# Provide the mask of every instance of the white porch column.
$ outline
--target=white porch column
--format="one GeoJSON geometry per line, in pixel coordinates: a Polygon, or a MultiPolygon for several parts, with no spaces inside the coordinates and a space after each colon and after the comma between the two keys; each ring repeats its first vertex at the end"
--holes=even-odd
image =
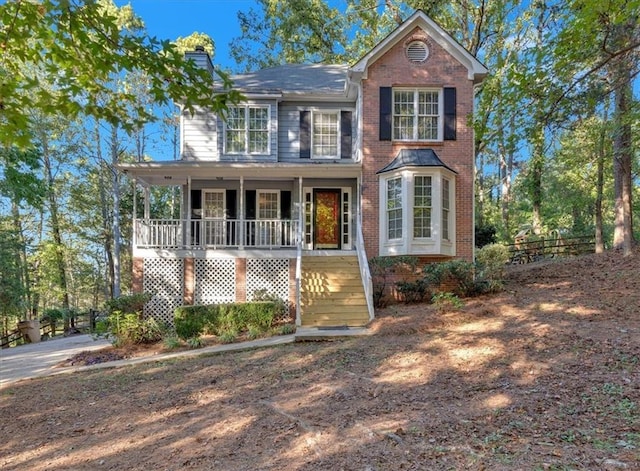
{"type": "Polygon", "coordinates": [[[239,249],[244,249],[245,231],[245,219],[244,221],[245,210],[244,206],[245,204],[244,197],[245,199],[244,186],[244,178],[242,174],[240,177],[240,183],[239,214],[237,220],[239,224],[238,233],[239,239],[238,243],[239,249]]]}
{"type": "Polygon", "coordinates": [[[146,219],[150,219],[150,190],[148,186],[148,185],[144,187],[144,218],[146,219]]]}
{"type": "Polygon", "coordinates": [[[135,177],[132,179],[133,189],[133,248],[137,247],[138,240],[138,236],[137,205],[137,180],[135,177]]]}
{"type": "MultiPolygon", "coordinates": [[[[185,232],[186,234],[186,238],[185,245],[190,248],[192,248],[193,244],[191,219],[192,215],[192,205],[191,194],[192,180],[191,176],[188,176],[187,181],[186,216],[186,228],[185,232]]],[[[185,199],[183,194],[183,196],[181,199],[181,208],[180,215],[185,215],[184,210],[183,203],[185,199]]],[[[184,186],[180,187],[184,189],[184,186]]]]}
{"type": "Polygon", "coordinates": [[[303,179],[300,175],[298,178],[298,192],[299,196],[298,209],[298,224],[299,224],[297,236],[297,242],[296,279],[296,325],[301,326],[301,298],[302,256],[302,249],[304,241],[304,209],[303,179]]]}

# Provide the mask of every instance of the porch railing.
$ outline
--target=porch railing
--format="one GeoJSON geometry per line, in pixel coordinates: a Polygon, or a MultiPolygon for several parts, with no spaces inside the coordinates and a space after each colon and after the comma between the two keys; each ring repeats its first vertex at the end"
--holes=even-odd
{"type": "Polygon", "coordinates": [[[278,219],[266,220],[222,219],[181,220],[165,219],[136,219],[135,224],[135,238],[134,243],[136,248],[160,248],[164,249],[197,248],[294,248],[298,239],[299,221],[278,219]]]}

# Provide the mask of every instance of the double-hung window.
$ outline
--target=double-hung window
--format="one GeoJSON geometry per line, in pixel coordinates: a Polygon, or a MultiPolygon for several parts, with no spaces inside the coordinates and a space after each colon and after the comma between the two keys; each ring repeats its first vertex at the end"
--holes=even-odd
{"type": "Polygon", "coordinates": [[[414,195],[413,218],[413,226],[414,238],[430,238],[431,234],[432,188],[432,176],[420,176],[416,175],[414,178],[414,195]]]}
{"type": "Polygon", "coordinates": [[[387,216],[387,238],[390,240],[402,238],[403,225],[402,204],[402,177],[397,177],[387,180],[386,210],[387,216]]]}
{"type": "Polygon", "coordinates": [[[442,106],[441,91],[436,89],[393,89],[393,139],[404,141],[435,141],[442,140],[442,106]]]}
{"type": "Polygon", "coordinates": [[[444,177],[442,180],[442,236],[443,240],[450,240],[450,233],[449,229],[450,225],[450,211],[451,207],[450,198],[450,181],[444,177]]]}
{"type": "Polygon", "coordinates": [[[269,106],[244,105],[244,106],[229,107],[227,114],[225,133],[226,153],[233,154],[269,154],[269,106]]]}
{"type": "Polygon", "coordinates": [[[339,141],[339,128],[340,116],[339,112],[314,111],[312,115],[312,134],[311,138],[312,146],[312,158],[340,158],[339,141]]]}
{"type": "Polygon", "coordinates": [[[279,200],[280,192],[275,190],[258,190],[258,219],[262,220],[267,219],[274,220],[279,218],[279,200]]]}

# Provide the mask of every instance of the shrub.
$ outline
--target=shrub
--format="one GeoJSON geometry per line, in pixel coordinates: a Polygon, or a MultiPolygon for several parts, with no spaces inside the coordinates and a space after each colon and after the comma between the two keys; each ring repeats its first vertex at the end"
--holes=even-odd
{"type": "Polygon", "coordinates": [[[380,308],[386,306],[388,302],[387,297],[388,286],[391,280],[389,279],[395,274],[398,267],[403,266],[407,267],[410,273],[414,275],[416,266],[418,261],[416,257],[406,256],[398,256],[394,257],[384,256],[379,257],[374,257],[369,260],[369,267],[372,279],[373,301],[375,307],[380,308]]]}
{"type": "Polygon", "coordinates": [[[280,325],[277,331],[278,336],[279,335],[288,335],[292,334],[296,332],[296,328],[295,324],[289,323],[281,325],[280,325]]]}
{"type": "Polygon", "coordinates": [[[252,302],[258,302],[262,301],[273,302],[275,305],[275,309],[273,318],[274,320],[283,321],[289,320],[286,303],[277,294],[268,292],[269,291],[265,289],[255,290],[252,297],[252,302]]]}
{"type": "Polygon", "coordinates": [[[440,286],[444,285],[444,288],[452,290],[455,295],[460,296],[470,296],[478,292],[474,277],[474,264],[460,259],[439,263],[434,263],[426,265],[423,270],[424,276],[427,282],[433,286],[440,286]]]}
{"type": "Polygon", "coordinates": [[[188,346],[192,349],[196,349],[201,348],[204,346],[204,342],[202,338],[199,336],[195,336],[186,340],[188,346]]]}
{"type": "Polygon", "coordinates": [[[504,273],[505,267],[509,259],[509,254],[508,250],[505,246],[498,244],[491,244],[479,249],[476,253],[476,283],[482,287],[482,291],[487,292],[495,292],[503,289],[504,279],[504,273]]]}
{"type": "Polygon", "coordinates": [[[224,344],[234,343],[237,340],[238,334],[237,330],[231,329],[230,330],[226,330],[220,333],[219,338],[220,342],[224,344]]]}
{"type": "Polygon", "coordinates": [[[217,335],[230,331],[241,332],[246,331],[251,325],[262,332],[269,329],[273,322],[274,314],[278,308],[275,302],[262,302],[238,303],[195,306],[183,306],[174,311],[174,323],[177,335],[184,340],[199,335],[205,332],[217,335]]]}
{"type": "Polygon", "coordinates": [[[415,281],[403,281],[396,283],[396,287],[399,294],[406,303],[414,303],[423,301],[425,297],[429,294],[429,284],[425,278],[422,278],[415,281]]]}
{"type": "Polygon", "coordinates": [[[458,309],[462,308],[464,304],[454,293],[448,292],[442,292],[435,294],[432,298],[432,302],[440,313],[444,313],[446,311],[450,309],[458,309]]]}
{"type": "Polygon", "coordinates": [[[164,347],[168,350],[174,350],[181,347],[182,344],[180,339],[174,334],[164,337],[163,341],[164,347]]]}
{"type": "Polygon", "coordinates": [[[167,331],[166,327],[160,324],[153,318],[143,319],[136,313],[123,313],[119,311],[114,311],[106,320],[100,322],[100,329],[96,331],[111,339],[113,343],[117,345],[154,343],[160,341],[167,331]]]}
{"type": "Polygon", "coordinates": [[[263,331],[259,328],[255,326],[251,325],[249,325],[247,331],[247,338],[251,339],[252,340],[256,339],[261,336],[261,335],[263,331]]]}

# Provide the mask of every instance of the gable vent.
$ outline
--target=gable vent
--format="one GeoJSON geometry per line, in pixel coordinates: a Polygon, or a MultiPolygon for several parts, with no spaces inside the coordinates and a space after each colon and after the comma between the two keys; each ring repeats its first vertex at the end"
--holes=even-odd
{"type": "Polygon", "coordinates": [[[423,62],[428,58],[429,51],[427,46],[424,42],[420,41],[413,41],[407,46],[406,51],[407,58],[412,62],[416,63],[423,62]]]}

